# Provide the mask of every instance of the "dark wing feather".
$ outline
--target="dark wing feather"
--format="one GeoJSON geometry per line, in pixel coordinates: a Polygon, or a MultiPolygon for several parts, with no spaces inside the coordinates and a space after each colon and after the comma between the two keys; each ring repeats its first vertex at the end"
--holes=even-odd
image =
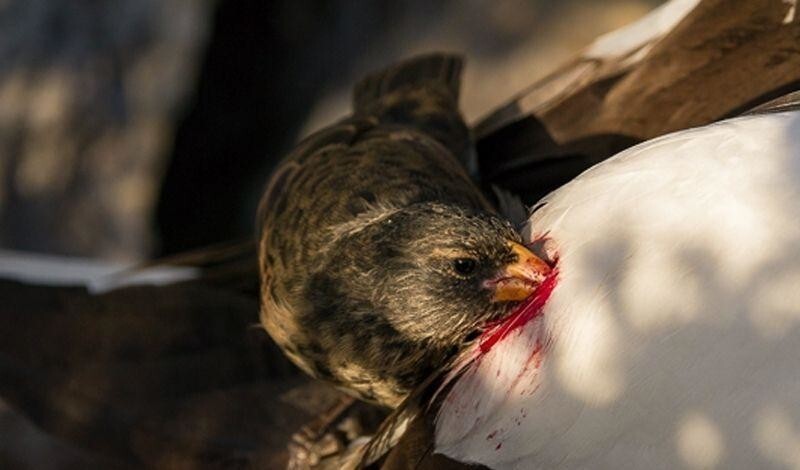
{"type": "Polygon", "coordinates": [[[763,114],[793,111],[800,109],[800,91],[792,92],[770,101],[756,107],[746,113],[748,115],[763,114]]]}
{"type": "Polygon", "coordinates": [[[154,467],[225,467],[239,465],[276,469],[286,464],[286,445],[293,431],[329,406],[341,395],[329,388],[315,386],[285,359],[262,329],[254,327],[258,320],[258,298],[204,279],[161,286],[129,286],[95,296],[82,287],[45,286],[0,279],[0,322],[7,326],[0,329],[0,397],[46,432],[86,451],[126,465],[154,467]],[[308,389],[294,399],[286,395],[299,388],[308,389]]]}
{"type": "Polygon", "coordinates": [[[633,61],[630,57],[595,58],[582,55],[544,80],[534,85],[475,126],[481,180],[487,184],[495,184],[521,196],[526,204],[534,204],[538,198],[561,185],[592,165],[636,143],[673,131],[706,124],[735,115],[800,87],[800,21],[784,24],[788,5],[768,0],[752,0],[730,8],[726,0],[704,0],[667,34],[659,39],[633,61]]]}
{"type": "MultiPolygon", "coordinates": [[[[389,470],[446,470],[477,469],[486,467],[468,465],[455,461],[439,454],[434,454],[434,422],[435,412],[450,386],[459,376],[460,372],[451,376],[449,371],[453,369],[453,365],[447,365],[432,374],[409,395],[383,422],[370,441],[361,452],[360,462],[357,468],[389,470]]],[[[470,355],[469,348],[465,348],[463,353],[451,359],[450,364],[464,364],[470,355]]]]}

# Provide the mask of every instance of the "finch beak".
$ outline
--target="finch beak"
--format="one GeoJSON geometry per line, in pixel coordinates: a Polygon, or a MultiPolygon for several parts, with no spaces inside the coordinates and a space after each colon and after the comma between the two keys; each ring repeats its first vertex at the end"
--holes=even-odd
{"type": "Polygon", "coordinates": [[[532,294],[552,269],[546,262],[532,253],[529,249],[518,243],[509,241],[508,245],[517,257],[515,261],[505,266],[499,276],[488,283],[489,287],[494,289],[493,301],[498,302],[523,300],[532,294]]]}

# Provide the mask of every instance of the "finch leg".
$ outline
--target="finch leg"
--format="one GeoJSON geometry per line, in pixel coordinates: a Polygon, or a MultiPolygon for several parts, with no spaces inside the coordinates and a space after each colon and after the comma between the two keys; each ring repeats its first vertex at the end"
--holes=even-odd
{"type": "Polygon", "coordinates": [[[305,425],[293,435],[289,446],[289,461],[287,470],[325,469],[323,460],[336,456],[346,449],[348,442],[359,436],[362,431],[355,420],[346,416],[356,402],[355,398],[343,395],[336,404],[317,418],[305,425]]]}

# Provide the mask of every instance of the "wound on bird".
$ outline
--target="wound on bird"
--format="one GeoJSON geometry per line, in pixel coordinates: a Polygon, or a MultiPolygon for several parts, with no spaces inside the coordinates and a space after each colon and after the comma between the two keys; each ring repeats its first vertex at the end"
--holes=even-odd
{"type": "Polygon", "coordinates": [[[541,315],[544,306],[550,297],[558,281],[558,268],[554,266],[543,281],[529,297],[519,303],[508,316],[490,323],[479,337],[480,354],[488,353],[494,345],[514,331],[541,315]]]}

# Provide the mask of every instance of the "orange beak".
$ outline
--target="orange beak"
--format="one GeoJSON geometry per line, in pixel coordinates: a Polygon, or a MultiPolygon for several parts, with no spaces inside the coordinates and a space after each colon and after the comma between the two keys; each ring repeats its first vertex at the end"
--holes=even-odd
{"type": "Polygon", "coordinates": [[[505,267],[497,279],[491,282],[490,286],[494,288],[493,301],[497,302],[508,301],[518,301],[523,300],[532,294],[551,270],[550,266],[544,261],[532,253],[529,249],[518,243],[509,240],[508,244],[517,257],[515,261],[505,267]]]}

